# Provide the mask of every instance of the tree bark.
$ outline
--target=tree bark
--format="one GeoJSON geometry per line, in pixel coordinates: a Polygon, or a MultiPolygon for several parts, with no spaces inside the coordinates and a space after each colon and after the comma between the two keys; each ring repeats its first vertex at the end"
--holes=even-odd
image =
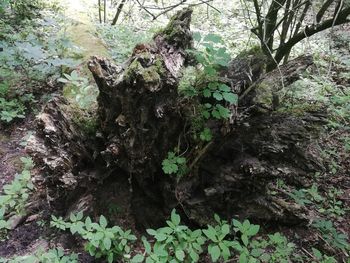
{"type": "Polygon", "coordinates": [[[70,203],[79,203],[100,186],[96,182],[127,175],[132,187],[131,208],[140,227],[158,226],[175,206],[194,223],[204,225],[211,221],[214,212],[228,218],[235,217],[290,223],[306,222],[309,216],[305,210],[290,199],[288,195],[275,189],[276,180],[281,180],[293,187],[308,186],[311,182],[311,174],[323,168],[316,145],[325,120],[324,110],[319,109],[296,114],[279,110],[283,105],[283,89],[287,89],[312,63],[311,57],[297,59],[265,75],[254,57],[238,58],[232,62],[227,70],[222,72],[223,81],[230,84],[235,92],[241,94],[240,115],[236,115],[237,107],[231,110],[236,119],[235,123],[212,122],[214,138],[211,143],[199,145],[188,133],[192,126],[189,115],[196,101],[186,101],[178,94],[177,89],[182,70],[192,60],[185,51],[192,47],[192,36],[190,31],[191,9],[184,9],[175,15],[165,29],[154,36],[153,43],[137,45],[128,61],[119,67],[106,59],[95,57],[87,64],[99,88],[96,136],[93,143],[89,142],[74,121],[73,114],[67,114],[65,102],[56,99],[49,103],[38,117],[37,132],[29,148],[39,166],[50,175],[43,181],[49,192],[50,199],[65,206],[70,203]],[[161,163],[175,147],[188,154],[188,165],[191,169],[187,175],[178,178],[163,174],[161,163]],[[284,76],[283,86],[279,83],[281,71],[284,76]],[[247,77],[246,72],[251,72],[254,76],[247,77]],[[253,71],[250,67],[257,66],[253,71]]]}
{"type": "Polygon", "coordinates": [[[124,5],[125,4],[127,0],[122,0],[120,4],[118,6],[117,11],[114,17],[111,25],[116,25],[116,24],[118,20],[124,5]]]}

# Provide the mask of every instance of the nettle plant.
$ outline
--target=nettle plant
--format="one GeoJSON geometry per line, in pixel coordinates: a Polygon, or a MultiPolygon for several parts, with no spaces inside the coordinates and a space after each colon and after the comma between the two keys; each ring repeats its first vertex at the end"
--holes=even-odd
{"type": "Polygon", "coordinates": [[[136,236],[132,235],[130,230],[124,231],[118,226],[107,227],[108,223],[105,217],[101,215],[98,223],[92,221],[90,217],[86,217],[84,221],[82,221],[84,213],[80,212],[76,215],[72,214],[70,216],[70,222],[66,222],[60,217],[52,216],[51,226],[63,230],[69,229],[72,234],[77,234],[87,241],[85,248],[90,254],[96,258],[106,258],[109,263],[113,262],[117,259],[124,259],[125,262],[131,258],[131,242],[135,242],[136,236]]]}

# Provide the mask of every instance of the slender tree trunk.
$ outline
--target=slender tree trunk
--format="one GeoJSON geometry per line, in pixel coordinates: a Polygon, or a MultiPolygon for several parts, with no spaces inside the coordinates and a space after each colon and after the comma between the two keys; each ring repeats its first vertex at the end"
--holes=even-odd
{"type": "Polygon", "coordinates": [[[107,0],[104,0],[104,23],[106,23],[106,19],[108,18],[106,18],[107,14],[107,4],[106,6],[107,0]]]}
{"type": "Polygon", "coordinates": [[[98,0],[98,6],[99,18],[99,22],[102,23],[101,7],[101,0],[98,0]]]}
{"type": "Polygon", "coordinates": [[[112,25],[116,25],[117,22],[121,13],[123,7],[126,2],[126,0],[122,0],[118,7],[117,11],[113,20],[112,25]]]}

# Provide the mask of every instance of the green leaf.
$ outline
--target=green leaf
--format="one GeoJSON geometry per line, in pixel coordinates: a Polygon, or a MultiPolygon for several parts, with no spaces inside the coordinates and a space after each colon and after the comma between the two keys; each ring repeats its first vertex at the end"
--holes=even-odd
{"type": "Polygon", "coordinates": [[[215,92],[214,91],[213,96],[216,100],[221,101],[223,98],[222,94],[219,92],[215,92]]]}
{"type": "Polygon", "coordinates": [[[225,119],[229,118],[230,114],[230,111],[226,108],[218,104],[217,103],[216,107],[218,110],[221,117],[225,119]]]}
{"type": "Polygon", "coordinates": [[[178,165],[173,162],[172,160],[166,159],[164,160],[163,160],[162,164],[162,168],[164,172],[164,173],[168,174],[172,174],[177,172],[179,168],[178,169],[178,165]]]}
{"type": "Polygon", "coordinates": [[[99,219],[99,223],[102,228],[106,228],[107,224],[107,220],[106,219],[102,214],[99,219]]]}
{"type": "Polygon", "coordinates": [[[204,229],[203,232],[209,239],[215,242],[219,242],[218,241],[216,234],[216,230],[213,227],[209,225],[208,228],[209,229],[204,229]]]}
{"type": "Polygon", "coordinates": [[[221,228],[222,234],[226,236],[228,233],[229,235],[230,230],[230,226],[228,224],[224,224],[224,226],[223,224],[221,228]]]}
{"type": "Polygon", "coordinates": [[[171,215],[171,220],[174,225],[176,225],[176,226],[180,224],[181,219],[179,215],[175,213],[177,212],[175,211],[177,210],[173,209],[171,215]]]}
{"type": "Polygon", "coordinates": [[[193,262],[197,262],[199,260],[199,256],[195,251],[191,250],[189,254],[191,258],[193,261],[193,262]]]}
{"type": "Polygon", "coordinates": [[[204,69],[204,73],[208,75],[209,76],[215,76],[217,75],[217,71],[215,70],[216,69],[210,66],[206,66],[204,69]]]}
{"type": "Polygon", "coordinates": [[[176,258],[180,261],[183,261],[185,257],[185,254],[183,250],[179,249],[177,250],[176,250],[175,254],[176,258]]]}
{"type": "Polygon", "coordinates": [[[220,84],[219,86],[219,90],[223,92],[231,92],[231,91],[230,87],[224,84],[220,84]]]}
{"type": "Polygon", "coordinates": [[[247,232],[247,235],[250,236],[254,236],[259,232],[260,226],[258,225],[251,225],[251,226],[247,232]]]}
{"type": "Polygon", "coordinates": [[[113,263],[114,255],[112,252],[108,254],[108,258],[107,259],[108,263],[113,263]]]}
{"type": "Polygon", "coordinates": [[[247,255],[243,253],[242,253],[239,258],[239,263],[247,263],[248,262],[247,255]]]}
{"type": "Polygon", "coordinates": [[[131,260],[131,263],[140,263],[144,261],[144,256],[140,254],[135,255],[131,260]]]}
{"type": "Polygon", "coordinates": [[[211,93],[210,89],[204,89],[203,92],[203,96],[207,98],[211,97],[211,93]]]}
{"type": "Polygon", "coordinates": [[[168,236],[166,234],[158,233],[155,235],[155,237],[157,240],[157,241],[161,242],[167,239],[168,236]]]}
{"type": "Polygon", "coordinates": [[[313,253],[318,260],[322,260],[322,256],[323,257],[321,252],[315,248],[312,248],[313,253]]]}
{"type": "Polygon", "coordinates": [[[103,243],[106,249],[109,250],[111,247],[111,239],[106,237],[105,237],[103,241],[103,243]]]}
{"type": "Polygon", "coordinates": [[[200,134],[200,138],[202,141],[206,141],[208,142],[212,140],[212,134],[210,129],[209,128],[205,128],[200,134]]]}
{"type": "Polygon", "coordinates": [[[221,249],[223,258],[226,260],[228,260],[230,256],[231,255],[228,247],[223,243],[219,243],[219,245],[221,249]]]}
{"type": "Polygon", "coordinates": [[[141,239],[142,241],[146,252],[149,254],[151,253],[151,246],[147,239],[143,236],[141,239]]]}
{"type": "Polygon", "coordinates": [[[81,211],[79,212],[78,212],[76,216],[76,220],[78,221],[82,220],[83,216],[83,212],[81,211]]]}
{"type": "Polygon", "coordinates": [[[221,253],[220,248],[216,245],[211,247],[210,247],[209,251],[208,251],[210,255],[213,262],[216,262],[220,257],[221,253]]]}
{"type": "Polygon", "coordinates": [[[231,104],[237,105],[238,103],[238,98],[237,94],[236,94],[229,92],[224,92],[222,95],[224,100],[230,103],[231,104]]]}
{"type": "Polygon", "coordinates": [[[243,243],[244,243],[245,246],[248,246],[249,241],[247,236],[248,235],[242,234],[241,238],[243,243]]]}
{"type": "Polygon", "coordinates": [[[154,236],[157,235],[157,231],[156,231],[153,229],[146,229],[146,232],[150,235],[154,236]]]}

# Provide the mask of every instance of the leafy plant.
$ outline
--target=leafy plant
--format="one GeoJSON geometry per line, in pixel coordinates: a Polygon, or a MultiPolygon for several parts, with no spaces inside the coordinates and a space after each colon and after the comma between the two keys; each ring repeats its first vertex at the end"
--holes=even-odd
{"type": "Polygon", "coordinates": [[[321,253],[318,249],[314,248],[312,248],[312,251],[314,256],[317,261],[312,261],[312,263],[336,263],[337,261],[334,257],[330,257],[321,253]]]}
{"type": "MultiPolygon", "coordinates": [[[[147,229],[147,233],[153,237],[156,241],[152,247],[144,236],[142,239],[145,249],[146,255],[145,259],[147,263],[158,262],[196,262],[199,260],[199,256],[203,251],[202,247],[205,242],[205,240],[200,229],[193,231],[186,226],[180,224],[181,219],[174,209],[171,214],[170,220],[166,221],[167,226],[156,230],[151,229],[147,229]]],[[[143,259],[142,255],[138,255],[133,258],[132,262],[143,262],[138,260],[143,259]]]]}
{"type": "Polygon", "coordinates": [[[347,235],[340,233],[339,234],[331,221],[323,220],[318,220],[312,225],[319,230],[322,235],[322,236],[329,245],[335,248],[337,248],[341,250],[346,250],[350,248],[347,239],[347,235]]]}
{"type": "Polygon", "coordinates": [[[9,223],[4,217],[5,213],[5,209],[6,208],[2,207],[0,209],[0,230],[7,229],[11,228],[10,227],[9,223]]]}
{"type": "Polygon", "coordinates": [[[3,263],[77,263],[78,261],[78,255],[73,253],[74,254],[70,254],[66,255],[62,249],[51,249],[46,252],[45,252],[41,249],[40,249],[33,254],[35,255],[32,255],[18,256],[10,259],[0,258],[0,262],[3,263]]]}
{"type": "Polygon", "coordinates": [[[8,123],[17,118],[24,118],[25,116],[25,109],[24,105],[17,100],[15,99],[11,100],[7,100],[3,98],[0,97],[0,120],[4,121],[8,123]]]}
{"type": "Polygon", "coordinates": [[[268,261],[269,262],[284,263],[288,263],[295,248],[295,244],[288,242],[287,238],[279,233],[278,232],[276,233],[267,237],[269,237],[268,246],[270,246],[273,251],[272,253],[264,253],[264,259],[268,261]]]}
{"type": "Polygon", "coordinates": [[[30,192],[32,191],[34,186],[31,182],[31,175],[30,170],[33,166],[32,160],[30,158],[26,158],[22,157],[21,160],[24,164],[24,169],[21,173],[16,175],[14,180],[10,184],[4,185],[3,189],[3,193],[0,197],[0,206],[8,213],[14,211],[19,214],[23,214],[25,206],[26,201],[29,197],[30,192]]]}
{"type": "Polygon", "coordinates": [[[251,224],[248,220],[244,220],[243,223],[242,223],[237,220],[233,219],[232,222],[234,229],[235,232],[240,234],[240,238],[243,244],[243,246],[239,243],[235,243],[234,248],[236,250],[239,252],[239,262],[241,263],[252,262],[256,262],[257,258],[258,258],[262,255],[263,251],[264,250],[260,249],[257,242],[252,242],[252,238],[259,232],[260,227],[259,225],[251,224]]]}
{"type": "Polygon", "coordinates": [[[70,75],[65,73],[63,74],[65,78],[59,78],[58,81],[63,83],[68,84],[71,86],[69,91],[81,108],[87,108],[91,106],[96,100],[97,94],[97,89],[93,86],[89,84],[89,80],[85,77],[81,77],[75,69],[74,71],[72,71],[70,75]]]}
{"type": "Polygon", "coordinates": [[[186,162],[186,158],[178,156],[173,152],[168,152],[168,154],[167,158],[163,160],[162,164],[162,168],[165,174],[176,174],[179,176],[181,176],[185,174],[187,169],[186,162]]]}
{"type": "Polygon", "coordinates": [[[51,226],[64,230],[69,229],[72,234],[78,234],[87,241],[85,248],[90,254],[96,258],[104,257],[110,263],[119,258],[129,259],[131,251],[130,246],[130,242],[136,241],[136,237],[132,235],[130,230],[124,231],[118,226],[110,227],[112,228],[107,227],[107,221],[105,217],[101,215],[98,223],[93,223],[90,217],[86,217],[85,221],[82,221],[83,217],[83,213],[79,212],[77,215],[71,214],[70,217],[70,222],[66,222],[60,217],[52,216],[51,226]]]}
{"type": "Polygon", "coordinates": [[[230,248],[231,248],[238,244],[238,243],[227,238],[230,233],[230,225],[226,221],[222,221],[219,216],[215,215],[215,219],[218,224],[215,226],[208,225],[208,228],[203,230],[203,232],[210,242],[208,246],[208,252],[213,262],[217,262],[221,258],[228,260],[231,255],[230,248]]]}

